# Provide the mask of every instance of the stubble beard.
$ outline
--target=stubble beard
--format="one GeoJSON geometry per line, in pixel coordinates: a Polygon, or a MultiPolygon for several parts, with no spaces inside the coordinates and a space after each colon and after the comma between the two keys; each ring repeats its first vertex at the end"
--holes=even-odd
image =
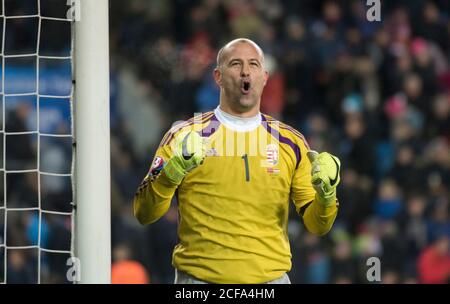
{"type": "Polygon", "coordinates": [[[250,93],[251,94],[245,95],[239,92],[238,93],[230,94],[233,96],[228,95],[228,99],[230,102],[235,111],[240,112],[246,112],[254,108],[258,103],[258,99],[254,91],[250,93]]]}

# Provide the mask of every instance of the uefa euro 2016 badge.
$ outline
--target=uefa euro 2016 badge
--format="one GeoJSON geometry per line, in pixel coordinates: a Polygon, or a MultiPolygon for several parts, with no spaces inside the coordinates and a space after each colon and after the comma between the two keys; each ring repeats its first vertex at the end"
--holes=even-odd
{"type": "Polygon", "coordinates": [[[159,156],[156,156],[150,169],[149,175],[153,178],[157,176],[161,171],[163,169],[164,165],[165,162],[163,158],[159,156]]]}

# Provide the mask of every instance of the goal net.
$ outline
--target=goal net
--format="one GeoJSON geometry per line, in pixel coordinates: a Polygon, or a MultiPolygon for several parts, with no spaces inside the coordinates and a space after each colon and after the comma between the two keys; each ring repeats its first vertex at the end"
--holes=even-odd
{"type": "Polygon", "coordinates": [[[63,283],[71,281],[69,258],[74,256],[73,159],[73,143],[72,102],[73,98],[72,55],[72,36],[73,22],[67,19],[70,1],[62,0],[1,0],[0,15],[1,66],[0,87],[0,283],[63,283]]]}

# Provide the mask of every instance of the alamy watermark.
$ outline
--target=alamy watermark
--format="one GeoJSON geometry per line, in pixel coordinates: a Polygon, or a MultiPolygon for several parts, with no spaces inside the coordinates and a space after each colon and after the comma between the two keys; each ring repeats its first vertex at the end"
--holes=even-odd
{"type": "Polygon", "coordinates": [[[366,262],[366,266],[369,266],[368,271],[367,269],[366,275],[367,281],[372,282],[381,282],[381,262],[379,258],[377,257],[369,257],[366,262]]]}
{"type": "Polygon", "coordinates": [[[366,13],[366,17],[369,22],[377,21],[381,21],[381,4],[380,0],[367,0],[366,3],[367,6],[370,6],[367,11],[366,13]]]}
{"type": "Polygon", "coordinates": [[[66,17],[68,20],[75,21],[80,21],[81,19],[81,7],[80,0],[67,0],[66,5],[69,6],[70,6],[66,13],[66,17]]]}
{"type": "MultiPolygon", "coordinates": [[[[270,168],[275,166],[279,163],[280,141],[286,142],[295,149],[295,145],[291,140],[281,137],[280,130],[283,129],[278,121],[261,121],[262,127],[253,132],[236,132],[228,128],[223,129],[220,140],[216,140],[213,148],[209,137],[219,129],[220,123],[216,120],[212,120],[207,124],[202,121],[203,113],[195,113],[194,117],[192,121],[177,121],[173,123],[170,132],[175,135],[179,130],[184,129],[182,136],[186,136],[188,132],[193,131],[203,136],[203,140],[202,144],[206,146],[206,155],[209,156],[221,157],[244,156],[248,157],[253,156],[262,156],[261,167],[270,168]]],[[[171,134],[164,142],[171,145],[172,153],[177,153],[178,145],[171,134]]],[[[186,144],[189,151],[194,151],[200,149],[196,146],[200,142],[191,142],[186,144]]]]}
{"type": "Polygon", "coordinates": [[[66,273],[66,277],[69,282],[77,282],[81,281],[81,263],[79,258],[73,257],[67,258],[66,265],[69,267],[66,273]]]}

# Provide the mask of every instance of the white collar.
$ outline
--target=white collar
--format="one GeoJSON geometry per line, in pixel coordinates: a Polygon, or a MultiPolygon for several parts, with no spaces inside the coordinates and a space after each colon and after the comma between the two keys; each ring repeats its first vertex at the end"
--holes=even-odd
{"type": "Polygon", "coordinates": [[[257,128],[261,123],[261,114],[259,111],[257,115],[247,118],[238,117],[225,112],[218,107],[214,111],[214,113],[219,122],[224,125],[228,128],[234,131],[238,131],[243,132],[251,131],[257,128]]]}

